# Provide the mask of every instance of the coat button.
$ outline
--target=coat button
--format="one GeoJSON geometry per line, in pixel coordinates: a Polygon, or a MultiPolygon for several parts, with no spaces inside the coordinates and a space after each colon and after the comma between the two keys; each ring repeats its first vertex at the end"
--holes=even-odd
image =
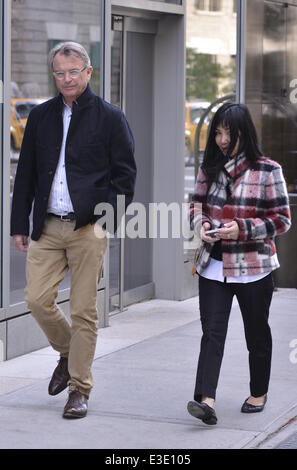
{"type": "Polygon", "coordinates": [[[50,175],[54,174],[53,173],[52,169],[51,172],[50,170],[48,174],[50,175]]]}
{"type": "Polygon", "coordinates": [[[43,200],[46,201],[48,199],[45,195],[45,197],[43,197],[43,200]]]}

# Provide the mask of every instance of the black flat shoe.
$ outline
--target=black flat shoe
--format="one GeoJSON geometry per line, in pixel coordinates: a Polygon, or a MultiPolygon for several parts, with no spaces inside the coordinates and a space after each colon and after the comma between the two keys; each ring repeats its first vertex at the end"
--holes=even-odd
{"type": "Polygon", "coordinates": [[[205,403],[203,402],[189,401],[187,407],[187,409],[190,415],[194,417],[203,420],[201,421],[208,425],[213,425],[217,424],[217,417],[214,409],[205,403]]]}
{"type": "Polygon", "coordinates": [[[241,408],[241,412],[244,413],[251,413],[262,412],[265,406],[267,399],[267,394],[266,394],[264,399],[264,403],[261,405],[254,405],[247,403],[247,402],[249,398],[246,399],[241,408]]]}

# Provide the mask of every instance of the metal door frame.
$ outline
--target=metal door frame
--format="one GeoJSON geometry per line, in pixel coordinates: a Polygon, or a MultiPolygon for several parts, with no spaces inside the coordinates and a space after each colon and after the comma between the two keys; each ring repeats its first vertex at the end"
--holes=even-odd
{"type": "MultiPolygon", "coordinates": [[[[127,34],[131,32],[143,34],[149,34],[153,35],[157,34],[158,28],[158,24],[156,17],[152,18],[144,15],[143,17],[134,16],[128,16],[127,11],[125,11],[125,15],[119,14],[119,10],[116,8],[112,8],[111,18],[118,16],[122,17],[122,27],[113,30],[122,32],[122,50],[120,94],[121,98],[121,107],[124,113],[126,113],[126,92],[125,94],[127,79],[126,74],[127,66],[126,46],[127,44],[127,34]]],[[[125,263],[124,259],[125,253],[125,241],[124,237],[120,237],[120,251],[119,294],[118,310],[112,312],[111,315],[117,314],[126,310],[124,306],[124,273],[125,263]]],[[[123,217],[121,225],[120,232],[122,233],[125,228],[125,217],[123,217]]],[[[136,289],[143,291],[143,285],[136,289]]],[[[132,10],[130,14],[133,14],[132,10]]]]}

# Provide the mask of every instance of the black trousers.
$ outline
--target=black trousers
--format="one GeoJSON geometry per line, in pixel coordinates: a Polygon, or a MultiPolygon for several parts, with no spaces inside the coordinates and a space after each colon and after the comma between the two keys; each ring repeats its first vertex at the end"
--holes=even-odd
{"type": "Polygon", "coordinates": [[[202,396],[210,397],[215,399],[227,331],[233,296],[236,296],[241,310],[247,347],[249,354],[250,384],[250,392],[252,396],[257,397],[264,395],[268,390],[270,376],[272,347],[272,340],[270,328],[268,322],[269,312],[273,291],[273,282],[272,273],[260,280],[248,284],[238,283],[224,283],[207,279],[199,275],[199,301],[202,329],[203,333],[198,364],[194,397],[195,401],[201,401],[202,396]]]}

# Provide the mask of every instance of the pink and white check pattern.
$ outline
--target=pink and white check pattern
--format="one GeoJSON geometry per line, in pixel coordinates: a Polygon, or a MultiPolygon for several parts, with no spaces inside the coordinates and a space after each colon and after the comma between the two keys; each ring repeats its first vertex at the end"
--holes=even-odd
{"type": "MultiPolygon", "coordinates": [[[[275,236],[288,231],[291,225],[289,203],[286,185],[280,165],[276,162],[261,156],[252,166],[242,153],[240,156],[227,162],[216,184],[212,183],[209,192],[205,172],[200,168],[198,173],[195,190],[190,209],[190,217],[194,224],[208,221],[212,228],[217,228],[228,222],[235,220],[239,227],[239,240],[222,240],[223,266],[223,276],[235,276],[265,273],[278,268],[279,264],[276,255],[275,236]],[[228,184],[231,194],[228,198],[226,188],[228,184]]],[[[197,272],[202,273],[209,261],[212,245],[205,242],[197,260],[197,272]]]]}

